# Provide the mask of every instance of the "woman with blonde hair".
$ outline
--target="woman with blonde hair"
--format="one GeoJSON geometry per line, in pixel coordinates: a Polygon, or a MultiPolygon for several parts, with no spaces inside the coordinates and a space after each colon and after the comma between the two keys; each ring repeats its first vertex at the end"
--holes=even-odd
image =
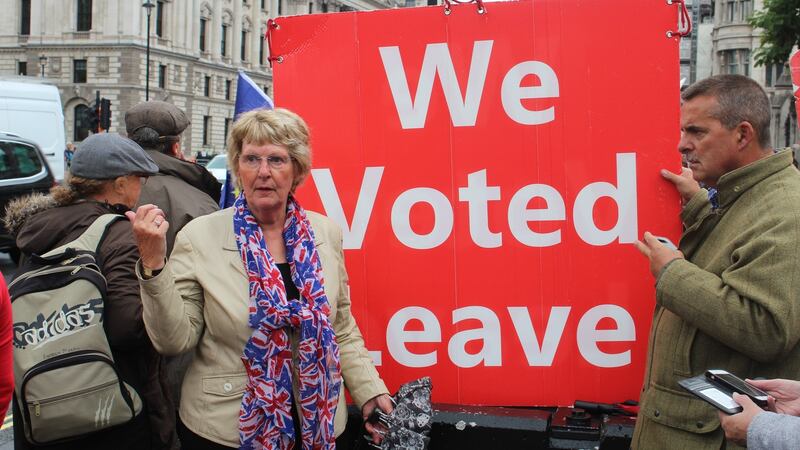
{"type": "MultiPolygon", "coordinates": [[[[311,170],[308,127],[300,117],[285,109],[246,112],[235,122],[229,140],[228,161],[241,192],[233,207],[194,220],[179,232],[171,257],[166,261],[165,235],[169,225],[155,205],[142,205],[131,217],[141,254],[140,267],[145,325],[157,349],[168,355],[194,350],[196,355],[183,382],[178,433],[184,448],[255,448],[286,449],[295,447],[335,449],[335,438],[344,430],[347,415],[342,378],[365,417],[377,406],[388,412],[393,408],[385,386],[373,365],[351,312],[340,228],[324,216],[303,210],[293,193],[311,170]]],[[[378,431],[367,425],[376,443],[380,440],[378,431]]]]}

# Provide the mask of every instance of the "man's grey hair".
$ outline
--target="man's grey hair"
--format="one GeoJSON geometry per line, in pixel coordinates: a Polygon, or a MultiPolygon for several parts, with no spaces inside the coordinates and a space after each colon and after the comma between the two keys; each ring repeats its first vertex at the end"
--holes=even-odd
{"type": "Polygon", "coordinates": [[[681,99],[685,102],[697,97],[705,96],[714,97],[718,104],[716,111],[711,112],[711,116],[718,120],[729,130],[734,128],[745,121],[751,124],[755,131],[759,145],[765,149],[771,148],[770,125],[770,104],[765,91],[758,83],[747,77],[740,75],[716,75],[697,82],[688,87],[681,95],[681,99]]]}

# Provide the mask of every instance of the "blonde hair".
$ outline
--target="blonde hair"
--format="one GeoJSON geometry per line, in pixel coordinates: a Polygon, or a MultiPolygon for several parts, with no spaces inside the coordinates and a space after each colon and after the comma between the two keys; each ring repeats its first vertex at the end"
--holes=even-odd
{"type": "Polygon", "coordinates": [[[235,179],[238,188],[242,189],[239,173],[238,163],[245,142],[259,145],[266,144],[280,145],[287,149],[294,168],[294,177],[292,185],[292,193],[302,183],[310,171],[311,167],[311,150],[309,146],[309,130],[304,120],[296,114],[286,109],[279,108],[271,110],[254,110],[242,114],[234,124],[230,134],[227,151],[228,165],[235,179]]]}

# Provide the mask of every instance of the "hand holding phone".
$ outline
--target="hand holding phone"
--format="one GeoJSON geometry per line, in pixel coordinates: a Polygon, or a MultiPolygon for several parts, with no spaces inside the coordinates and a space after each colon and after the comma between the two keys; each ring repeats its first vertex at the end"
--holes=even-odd
{"type": "Polygon", "coordinates": [[[746,395],[753,400],[753,402],[762,407],[766,407],[768,395],[766,393],[724,370],[714,369],[708,371],[703,375],[681,380],[677,383],[685,389],[727,414],[737,414],[744,409],[732,397],[734,392],[746,395]]]}
{"type": "Polygon", "coordinates": [[[753,402],[762,407],[766,407],[768,403],[768,394],[725,370],[714,369],[706,371],[706,378],[723,386],[729,390],[750,397],[753,402]]]}

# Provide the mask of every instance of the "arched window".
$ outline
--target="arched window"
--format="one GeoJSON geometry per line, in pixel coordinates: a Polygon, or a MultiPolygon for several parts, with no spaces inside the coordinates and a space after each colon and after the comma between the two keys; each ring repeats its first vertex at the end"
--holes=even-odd
{"type": "Polygon", "coordinates": [[[84,140],[89,135],[90,127],[89,120],[93,111],[86,105],[78,104],[74,109],[74,141],[77,142],[84,140]]]}

